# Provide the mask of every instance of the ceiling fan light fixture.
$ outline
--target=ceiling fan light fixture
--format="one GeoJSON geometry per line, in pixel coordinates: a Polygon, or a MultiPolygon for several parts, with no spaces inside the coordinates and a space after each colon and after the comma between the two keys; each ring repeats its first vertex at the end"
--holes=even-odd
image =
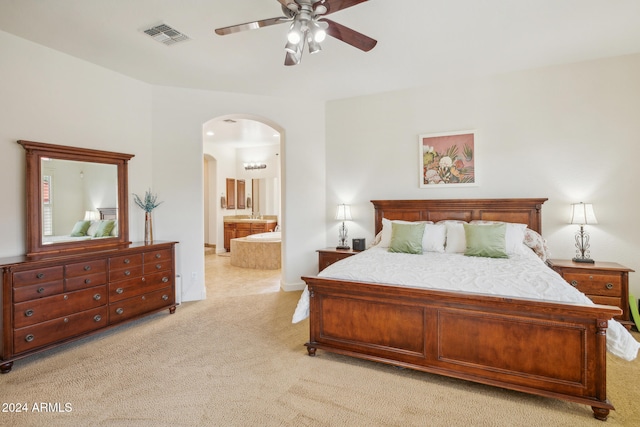
{"type": "Polygon", "coordinates": [[[308,46],[309,52],[310,54],[314,54],[320,52],[322,49],[320,43],[316,41],[314,37],[309,36],[308,41],[308,46]]]}
{"type": "Polygon", "coordinates": [[[325,29],[320,26],[317,21],[313,20],[311,26],[310,25],[312,36],[313,34],[313,40],[318,43],[322,43],[326,38],[327,33],[326,33],[325,29]]]}
{"type": "Polygon", "coordinates": [[[285,46],[285,51],[295,55],[300,55],[301,51],[300,43],[294,43],[288,42],[285,46]]]}
{"type": "Polygon", "coordinates": [[[289,31],[287,35],[287,38],[289,42],[295,44],[299,43],[302,39],[302,24],[299,20],[295,20],[293,24],[291,26],[289,31]]]}

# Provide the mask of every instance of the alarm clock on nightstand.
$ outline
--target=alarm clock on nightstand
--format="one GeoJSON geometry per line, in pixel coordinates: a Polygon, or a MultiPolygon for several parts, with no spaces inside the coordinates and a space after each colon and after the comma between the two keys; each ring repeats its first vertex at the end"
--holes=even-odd
{"type": "Polygon", "coordinates": [[[365,239],[363,238],[356,238],[352,239],[352,249],[355,251],[364,251],[366,246],[365,239]]]}

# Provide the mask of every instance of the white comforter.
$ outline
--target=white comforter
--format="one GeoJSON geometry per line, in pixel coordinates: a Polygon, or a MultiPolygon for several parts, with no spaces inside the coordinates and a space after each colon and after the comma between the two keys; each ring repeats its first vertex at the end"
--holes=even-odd
{"type": "MultiPolygon", "coordinates": [[[[468,257],[461,254],[452,254],[429,252],[422,255],[412,255],[387,252],[386,248],[374,248],[350,257],[331,265],[319,273],[320,277],[357,281],[393,284],[412,287],[448,290],[581,304],[594,304],[591,300],[568,283],[558,274],[546,265],[530,250],[525,251],[525,255],[511,255],[509,259],[497,259],[478,257],[468,257]]],[[[613,354],[627,360],[636,359],[640,345],[618,321],[611,320],[607,333],[607,349],[613,354]]],[[[294,324],[309,316],[309,296],[306,286],[293,316],[294,324]]]]}

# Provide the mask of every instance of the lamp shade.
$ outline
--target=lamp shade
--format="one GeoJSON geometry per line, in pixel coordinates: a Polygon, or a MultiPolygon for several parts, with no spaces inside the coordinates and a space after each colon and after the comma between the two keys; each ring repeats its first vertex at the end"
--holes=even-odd
{"type": "Polygon", "coordinates": [[[99,216],[97,212],[95,211],[86,210],[85,213],[84,220],[87,221],[94,221],[99,219],[99,216]]]}
{"type": "Polygon", "coordinates": [[[341,204],[337,207],[335,219],[338,220],[343,221],[348,220],[352,220],[350,209],[350,206],[345,204],[341,204]]]}
{"type": "Polygon", "coordinates": [[[571,204],[572,210],[571,215],[570,224],[577,224],[581,225],[592,224],[597,224],[597,220],[593,209],[593,205],[589,203],[581,203],[571,204]]]}

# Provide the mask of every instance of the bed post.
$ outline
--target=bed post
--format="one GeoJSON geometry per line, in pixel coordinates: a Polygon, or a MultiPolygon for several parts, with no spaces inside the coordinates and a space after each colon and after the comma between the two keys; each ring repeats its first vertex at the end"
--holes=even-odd
{"type": "MultiPolygon", "coordinates": [[[[608,325],[608,320],[598,318],[596,326],[596,361],[598,368],[596,371],[596,398],[600,401],[606,403],[609,407],[611,405],[606,396],[606,332],[608,325]]],[[[606,421],[610,412],[610,409],[601,407],[592,406],[593,413],[595,418],[602,421],[606,421]]]]}

